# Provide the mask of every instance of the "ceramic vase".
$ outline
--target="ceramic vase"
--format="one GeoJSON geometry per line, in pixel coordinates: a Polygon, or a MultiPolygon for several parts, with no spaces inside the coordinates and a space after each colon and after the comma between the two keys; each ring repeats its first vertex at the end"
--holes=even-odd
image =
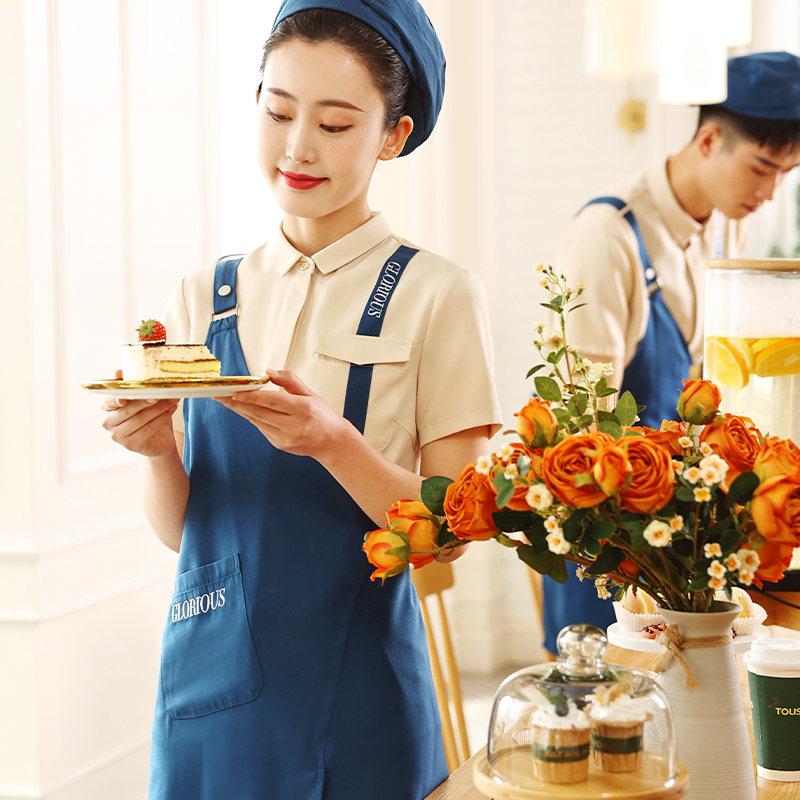
{"type": "MultiPolygon", "coordinates": [[[[697,689],[684,684],[685,672],[675,658],[671,658],[657,682],[668,698],[676,729],[678,758],[688,768],[690,785],[686,800],[756,800],[756,786],[752,751],[732,642],[721,646],[682,650],[682,654],[697,682],[697,689]]],[[[716,612],[704,613],[677,612],[666,609],[660,610],[668,625],[677,624],[682,639],[718,636],[730,632],[732,622],[741,610],[736,604],[716,602],[716,612]]]]}

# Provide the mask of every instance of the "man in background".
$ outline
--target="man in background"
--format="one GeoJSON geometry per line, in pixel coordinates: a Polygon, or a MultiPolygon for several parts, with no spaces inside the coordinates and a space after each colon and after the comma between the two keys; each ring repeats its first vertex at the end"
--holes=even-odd
{"type": "MultiPolygon", "coordinates": [[[[787,52],[757,53],[728,60],[728,98],[721,104],[701,106],[696,135],[678,153],[615,184],[606,193],[589,201],[571,221],[558,253],[556,270],[565,274],[571,286],[588,285],[586,309],[570,317],[569,343],[590,361],[611,362],[614,371],[607,383],[630,391],[645,410],[640,413],[641,424],[659,428],[663,419],[676,419],[676,402],[690,371],[699,373],[703,347],[704,259],[741,257],[744,245],[744,219],[771,198],[787,173],[800,163],[800,58],[787,52]]],[[[574,577],[574,565],[567,564],[571,575],[566,585],[543,579],[545,648],[555,654],[557,633],[567,624],[586,622],[605,628],[615,620],[611,599],[600,600],[591,578],[581,583],[574,577]]]]}

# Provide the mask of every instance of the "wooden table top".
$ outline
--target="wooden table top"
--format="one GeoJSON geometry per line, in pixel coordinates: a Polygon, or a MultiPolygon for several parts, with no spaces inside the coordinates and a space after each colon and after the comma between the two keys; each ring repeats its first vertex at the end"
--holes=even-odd
{"type": "MultiPolygon", "coordinates": [[[[485,755],[485,746],[453,773],[431,793],[424,800],[487,800],[486,796],[477,790],[474,786],[472,778],[474,762],[485,755]]],[[[800,800],[800,782],[776,782],[757,777],[757,800],[800,800]]],[[[653,658],[653,654],[630,651],[609,645],[606,655],[606,661],[636,668],[647,668],[653,658]]],[[[753,748],[753,767],[755,772],[755,758],[747,671],[741,655],[736,656],[743,697],[743,702],[753,748]]],[[[768,626],[772,637],[800,638],[800,631],[776,626],[768,626]]]]}

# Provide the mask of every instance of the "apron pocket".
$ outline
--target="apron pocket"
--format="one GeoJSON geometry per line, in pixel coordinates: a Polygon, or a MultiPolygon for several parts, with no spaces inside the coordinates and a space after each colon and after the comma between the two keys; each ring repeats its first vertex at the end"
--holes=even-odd
{"type": "Polygon", "coordinates": [[[161,686],[166,709],[170,716],[177,719],[194,718],[250,702],[259,695],[262,685],[262,677],[248,622],[239,555],[235,554],[224,559],[191,570],[176,577],[170,613],[164,632],[161,659],[161,686]]]}

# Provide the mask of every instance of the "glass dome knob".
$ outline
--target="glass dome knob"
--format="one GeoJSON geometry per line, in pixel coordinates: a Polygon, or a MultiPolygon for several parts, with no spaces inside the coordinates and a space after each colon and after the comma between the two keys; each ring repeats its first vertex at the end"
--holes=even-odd
{"type": "Polygon", "coordinates": [[[601,676],[606,669],[603,660],[608,644],[606,636],[600,628],[587,624],[575,624],[562,629],[557,638],[557,648],[561,659],[560,670],[567,675],[578,676],[601,676]]]}

